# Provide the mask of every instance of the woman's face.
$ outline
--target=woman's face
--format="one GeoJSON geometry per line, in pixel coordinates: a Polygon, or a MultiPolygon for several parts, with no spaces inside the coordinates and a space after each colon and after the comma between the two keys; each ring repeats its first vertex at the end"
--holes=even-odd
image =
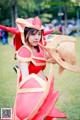
{"type": "Polygon", "coordinates": [[[41,39],[42,33],[41,31],[37,31],[35,30],[34,32],[29,35],[28,39],[28,43],[32,46],[37,46],[41,39]]]}

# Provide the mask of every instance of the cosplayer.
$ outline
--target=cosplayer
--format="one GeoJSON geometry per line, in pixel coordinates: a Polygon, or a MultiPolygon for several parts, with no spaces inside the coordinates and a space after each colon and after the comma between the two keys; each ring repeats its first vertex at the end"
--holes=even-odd
{"type": "MultiPolygon", "coordinates": [[[[59,90],[55,92],[54,91],[54,79],[53,66],[54,64],[58,64],[59,66],[59,74],[61,74],[64,69],[70,70],[76,72],[80,72],[80,68],[76,66],[75,67],[76,62],[75,51],[74,42],[76,41],[75,38],[63,35],[55,35],[51,38],[47,40],[45,39],[44,34],[49,34],[44,32],[44,26],[43,26],[39,17],[37,17],[33,18],[25,19],[17,18],[16,21],[18,28],[13,28],[15,32],[12,34],[16,34],[18,38],[19,41],[20,39],[20,45],[16,50],[16,57],[18,65],[17,72],[17,90],[16,97],[13,110],[13,116],[12,120],[54,120],[57,118],[66,118],[67,116],[60,112],[55,106],[55,104],[58,98],[59,92],[59,90]],[[50,71],[49,76],[45,76],[44,71],[47,62],[50,63],[50,71]]],[[[5,28],[8,29],[9,31],[9,28],[5,28]]]]}

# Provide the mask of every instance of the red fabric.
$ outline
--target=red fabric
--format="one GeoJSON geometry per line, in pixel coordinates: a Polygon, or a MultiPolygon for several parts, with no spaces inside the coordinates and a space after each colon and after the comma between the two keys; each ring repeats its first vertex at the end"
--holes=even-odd
{"type": "Polygon", "coordinates": [[[19,49],[18,54],[19,56],[23,58],[30,58],[31,56],[31,52],[28,47],[23,46],[19,49]]]}
{"type": "Polygon", "coordinates": [[[13,34],[19,34],[20,36],[20,33],[18,29],[18,28],[11,27],[7,27],[2,25],[0,25],[0,29],[2,29],[13,34]]]}
{"type": "Polygon", "coordinates": [[[66,118],[68,117],[61,112],[55,107],[53,106],[49,113],[48,114],[46,118],[46,120],[52,120],[54,118],[52,117],[57,118],[66,118]]]}
{"type": "MultiPolygon", "coordinates": [[[[36,66],[32,63],[31,62],[28,68],[29,68],[29,74],[33,73],[37,74],[40,70],[44,70],[46,66],[47,65],[41,66],[36,66]]],[[[20,71],[20,73],[19,82],[23,81],[22,80],[22,75],[20,71]]],[[[46,79],[48,80],[47,76],[46,79]]]]}
{"type": "Polygon", "coordinates": [[[41,28],[42,24],[40,18],[38,16],[34,18],[32,22],[33,26],[34,24],[39,30],[41,28]]]}
{"type": "Polygon", "coordinates": [[[59,93],[59,91],[53,92],[54,88],[54,77],[53,75],[52,80],[50,86],[49,92],[48,95],[41,106],[38,111],[34,116],[32,119],[33,120],[43,120],[46,116],[46,119],[44,120],[52,120],[54,118],[64,118],[68,117],[66,116],[57,109],[54,107],[54,106],[58,99],[59,93]]]}
{"type": "MultiPolygon", "coordinates": [[[[46,97],[42,103],[42,104],[39,108],[37,112],[33,117],[32,120],[43,120],[45,117],[45,120],[52,120],[54,118],[66,118],[66,116],[57,109],[54,106],[58,98],[59,91],[55,92],[54,94],[53,90],[54,92],[54,77],[53,75],[51,82],[48,93],[46,97]]],[[[43,94],[43,92],[35,92],[31,93],[21,93],[17,94],[16,99],[16,114],[19,119],[22,120],[29,116],[32,111],[33,111],[35,106],[36,106],[43,94]]],[[[34,78],[31,78],[25,82],[25,83],[20,87],[24,89],[27,88],[38,88],[36,87],[40,88],[41,87],[39,83],[37,81],[36,82],[34,78]]]]}
{"type": "MultiPolygon", "coordinates": [[[[37,113],[32,119],[33,120],[43,120],[50,110],[53,105],[54,107],[55,100],[57,99],[58,95],[58,91],[54,93],[53,94],[51,90],[51,94],[50,92],[42,105],[39,109],[37,113]]],[[[53,116],[53,118],[54,118],[54,117],[53,116]]]]}
{"type": "Polygon", "coordinates": [[[29,74],[33,73],[37,74],[40,70],[44,70],[46,66],[47,65],[41,66],[36,66],[32,63],[30,63],[28,69],[29,67],[29,74]]]}
{"type": "MultiPolygon", "coordinates": [[[[35,107],[41,98],[43,94],[43,92],[35,92],[31,93],[33,92],[30,93],[29,92],[25,93],[17,94],[16,101],[16,114],[19,119],[22,120],[27,117],[28,117],[35,107]]],[[[27,88],[41,88],[40,84],[36,81],[34,80],[36,79],[32,78],[30,79],[24,83],[24,84],[20,87],[24,89],[27,88]]]]}
{"type": "Polygon", "coordinates": [[[54,93],[53,94],[54,86],[54,77],[53,75],[51,82],[48,95],[47,96],[43,103],[40,107],[37,113],[36,113],[32,119],[33,120],[43,120],[44,118],[48,113],[49,110],[50,112],[51,105],[52,107],[54,103],[56,98],[57,98],[58,94],[58,92],[54,93]]]}
{"type": "Polygon", "coordinates": [[[43,36],[51,34],[53,32],[54,32],[53,28],[52,30],[48,30],[43,32],[43,36]]]}
{"type": "MultiPolygon", "coordinates": [[[[17,94],[16,99],[16,114],[19,119],[22,120],[29,116],[30,114],[34,109],[37,104],[41,98],[42,96],[44,100],[43,93],[44,92],[32,92],[34,93],[30,92],[32,93],[26,92],[28,93],[22,93],[24,94],[21,93],[17,94]]],[[[50,102],[48,101],[52,99],[52,98],[55,99],[56,96],[57,98],[57,94],[54,94],[53,96],[54,82],[54,78],[53,76],[52,81],[49,87],[50,87],[50,89],[46,95],[45,101],[45,103],[43,99],[42,106],[39,108],[43,108],[39,110],[41,110],[41,114],[40,114],[42,118],[43,116],[43,111],[46,107],[45,106],[50,102]],[[46,102],[46,97],[47,99],[47,100],[46,102]],[[50,95],[50,98],[48,98],[49,97],[50,95]]],[[[20,88],[24,88],[22,89],[29,88],[41,88],[40,84],[33,78],[31,78],[25,82],[20,88]]],[[[32,119],[33,120],[43,120],[41,119],[34,119],[36,118],[32,119]]],[[[52,103],[53,105],[53,102],[52,102],[50,104],[49,107],[51,104],[52,103]]],[[[48,106],[47,110],[49,108],[48,106]]],[[[38,114],[37,112],[36,114],[38,114]]],[[[38,118],[40,118],[39,116],[38,118]]],[[[52,100],[53,101],[55,100],[52,100]]]]}
{"type": "MultiPolygon", "coordinates": [[[[39,47],[40,52],[33,53],[30,51],[28,47],[22,46],[18,51],[18,53],[17,54],[21,57],[25,59],[26,57],[27,59],[31,57],[32,53],[33,55],[34,56],[37,57],[35,56],[39,57],[44,58],[44,53],[43,49],[42,49],[39,47]]],[[[35,66],[31,61],[28,68],[29,70],[29,74],[33,73],[37,74],[40,70],[44,70],[46,66],[47,65],[39,66],[35,66]]],[[[35,62],[38,63],[45,63],[47,61],[43,60],[34,59],[35,62]]]]}
{"type": "Polygon", "coordinates": [[[21,37],[21,36],[16,34],[14,37],[13,42],[13,43],[15,47],[15,51],[16,51],[22,46],[21,37]]]}
{"type": "Polygon", "coordinates": [[[17,54],[18,56],[24,59],[28,59],[32,57],[32,58],[36,64],[37,63],[41,64],[39,63],[43,64],[41,63],[46,64],[46,60],[45,59],[43,60],[42,58],[45,58],[44,50],[42,48],[41,49],[39,45],[39,50],[41,51],[37,52],[31,52],[29,48],[29,47],[23,45],[18,51],[17,54]],[[39,57],[39,59],[35,58],[38,57],[39,57]]]}

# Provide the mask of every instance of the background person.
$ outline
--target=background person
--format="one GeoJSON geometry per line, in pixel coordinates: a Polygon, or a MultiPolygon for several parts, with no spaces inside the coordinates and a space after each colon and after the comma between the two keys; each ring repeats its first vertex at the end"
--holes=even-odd
{"type": "Polygon", "coordinates": [[[8,44],[8,32],[4,30],[2,30],[2,44],[8,44]]]}

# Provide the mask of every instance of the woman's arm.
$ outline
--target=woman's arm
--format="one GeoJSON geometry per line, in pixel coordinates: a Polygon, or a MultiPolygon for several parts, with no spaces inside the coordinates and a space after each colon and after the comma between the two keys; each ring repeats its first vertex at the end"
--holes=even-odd
{"type": "Polygon", "coordinates": [[[44,80],[47,81],[46,77],[43,71],[41,69],[37,75],[44,80]]]}
{"type": "Polygon", "coordinates": [[[21,70],[22,76],[22,80],[26,79],[24,78],[27,77],[28,74],[29,76],[28,65],[30,63],[21,63],[21,61],[18,65],[19,69],[21,70]]]}

